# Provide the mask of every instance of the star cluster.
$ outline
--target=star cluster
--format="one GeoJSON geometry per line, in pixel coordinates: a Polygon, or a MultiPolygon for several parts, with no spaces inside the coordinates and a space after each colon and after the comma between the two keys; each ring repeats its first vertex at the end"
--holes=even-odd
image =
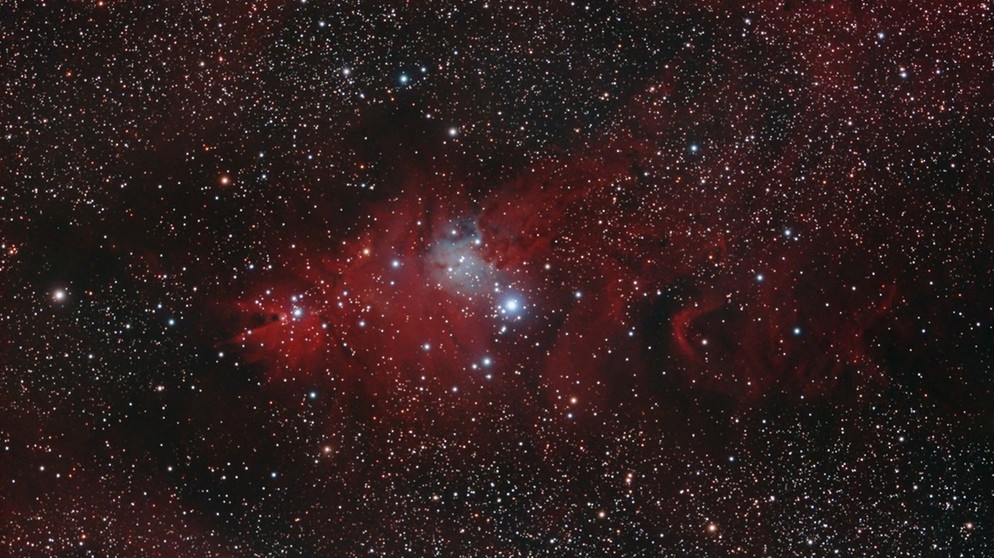
{"type": "Polygon", "coordinates": [[[0,293],[0,555],[33,556],[984,556],[994,554],[994,354],[994,12],[983,2],[487,2],[141,1],[6,2],[0,9],[0,293]]]}

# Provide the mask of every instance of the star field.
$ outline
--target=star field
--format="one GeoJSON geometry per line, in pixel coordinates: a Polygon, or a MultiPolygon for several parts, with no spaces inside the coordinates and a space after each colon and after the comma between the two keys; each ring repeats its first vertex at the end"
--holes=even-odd
{"type": "Polygon", "coordinates": [[[508,2],[128,1],[6,2],[0,9],[0,384],[0,554],[15,556],[909,556],[994,556],[994,226],[994,14],[988,2],[508,2]]]}

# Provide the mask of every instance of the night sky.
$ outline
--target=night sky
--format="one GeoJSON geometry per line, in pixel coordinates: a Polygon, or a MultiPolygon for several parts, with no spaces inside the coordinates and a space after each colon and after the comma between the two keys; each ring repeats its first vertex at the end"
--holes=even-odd
{"type": "Polygon", "coordinates": [[[481,2],[73,1],[4,1],[0,13],[0,555],[73,557],[622,556],[994,556],[994,8],[987,2],[481,2]]]}

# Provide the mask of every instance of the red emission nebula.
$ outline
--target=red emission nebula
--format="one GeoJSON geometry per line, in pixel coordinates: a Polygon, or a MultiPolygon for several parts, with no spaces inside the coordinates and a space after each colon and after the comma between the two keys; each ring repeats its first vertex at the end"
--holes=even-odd
{"type": "MultiPolygon", "coordinates": [[[[894,308],[902,304],[899,281],[894,275],[847,276],[841,262],[871,264],[873,255],[858,243],[839,246],[839,235],[859,214],[814,228],[803,218],[777,226],[766,208],[748,209],[776,178],[762,174],[721,187],[689,190],[680,171],[650,180],[641,166],[648,148],[629,138],[621,148],[605,137],[605,148],[578,156],[555,156],[531,165],[477,201],[462,186],[427,178],[407,178],[401,194],[374,205],[363,229],[344,241],[332,242],[317,233],[294,243],[285,267],[260,276],[235,303],[241,332],[222,345],[243,351],[245,359],[260,366],[269,382],[297,380],[344,382],[370,396],[419,382],[457,390],[497,381],[551,403],[567,394],[593,404],[609,401],[619,385],[652,385],[658,376],[674,374],[678,381],[751,402],[772,390],[819,395],[884,386],[887,379],[869,342],[872,329],[892,322],[894,308]]],[[[722,167],[736,155],[731,147],[728,154],[717,153],[711,165],[722,167]]],[[[408,168],[412,177],[444,176],[450,173],[408,168]]]]}

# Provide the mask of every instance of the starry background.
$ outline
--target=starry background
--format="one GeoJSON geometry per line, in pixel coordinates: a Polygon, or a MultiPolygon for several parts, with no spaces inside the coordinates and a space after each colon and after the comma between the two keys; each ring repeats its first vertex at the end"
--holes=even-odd
{"type": "Polygon", "coordinates": [[[432,2],[12,1],[0,3],[0,518],[0,554],[14,556],[994,556],[994,334],[994,187],[994,16],[987,2],[432,2]]]}

